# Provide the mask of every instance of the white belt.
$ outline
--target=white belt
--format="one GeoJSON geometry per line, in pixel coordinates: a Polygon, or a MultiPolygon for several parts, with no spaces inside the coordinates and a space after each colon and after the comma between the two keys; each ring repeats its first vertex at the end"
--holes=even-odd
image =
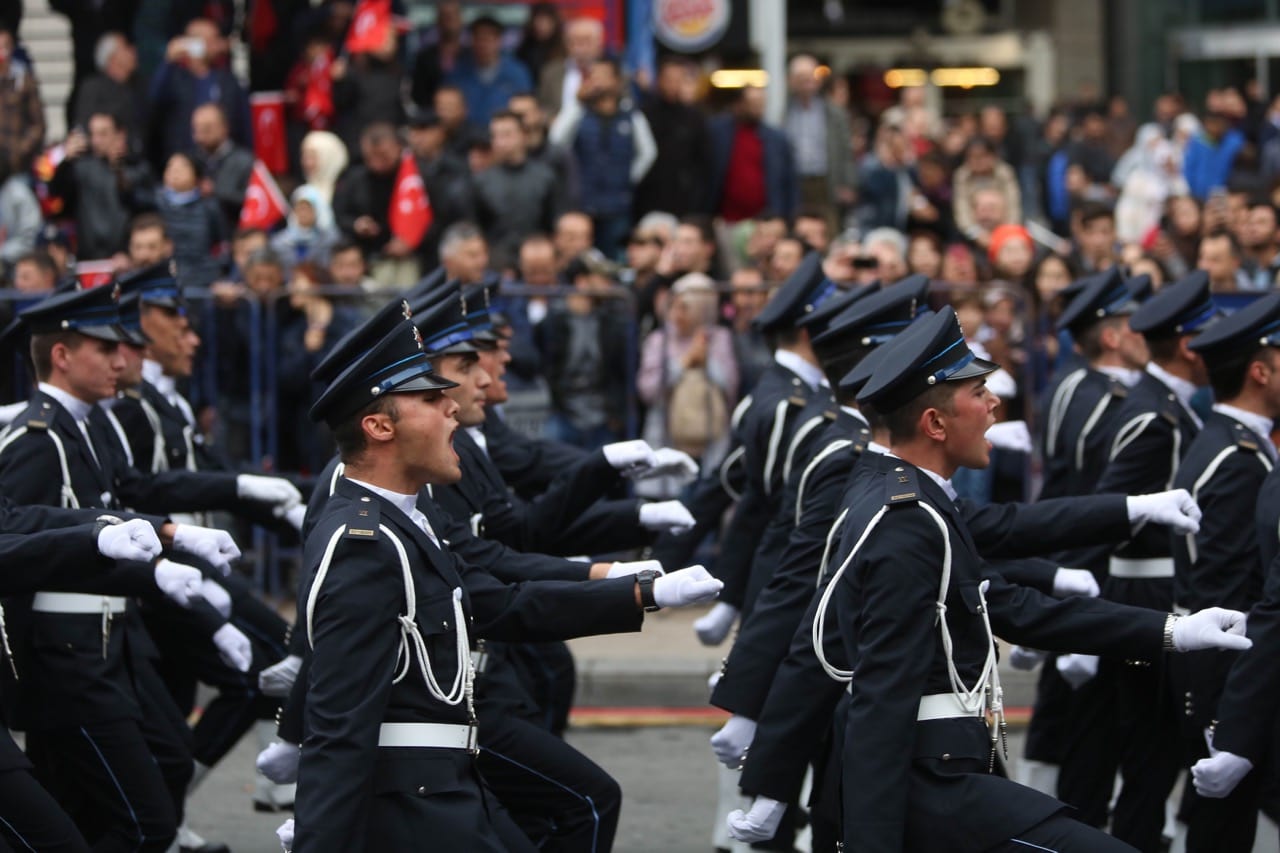
{"type": "Polygon", "coordinates": [[[1134,559],[1111,556],[1109,564],[1109,573],[1111,577],[1131,579],[1144,579],[1173,578],[1175,573],[1173,559],[1169,557],[1165,557],[1134,559]]]}
{"type": "Polygon", "coordinates": [[[128,600],[122,597],[73,593],[51,592],[37,592],[33,599],[32,610],[38,612],[72,614],[92,614],[99,615],[105,613],[119,614],[126,611],[128,600]]]}
{"type": "Polygon", "coordinates": [[[475,725],[431,723],[382,723],[380,727],[378,745],[382,747],[409,748],[432,748],[461,749],[477,752],[475,725]]]}
{"type": "Polygon", "coordinates": [[[983,718],[983,709],[981,702],[977,708],[968,707],[959,696],[953,693],[922,695],[919,705],[917,716],[917,721],[923,721],[954,718],[983,718]]]}

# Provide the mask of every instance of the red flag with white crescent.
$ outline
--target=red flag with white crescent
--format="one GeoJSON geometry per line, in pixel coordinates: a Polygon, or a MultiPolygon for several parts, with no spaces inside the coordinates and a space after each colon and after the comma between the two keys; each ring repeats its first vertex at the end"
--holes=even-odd
{"type": "Polygon", "coordinates": [[[256,160],[252,170],[240,216],[239,224],[240,228],[254,228],[269,230],[289,214],[290,208],[271,173],[260,160],[256,160]]]}
{"type": "Polygon", "coordinates": [[[353,55],[362,52],[372,52],[381,49],[385,43],[393,23],[390,0],[359,0],[355,10],[345,44],[347,52],[353,55]]]}
{"type": "Polygon", "coordinates": [[[412,248],[417,248],[433,222],[433,211],[423,182],[412,155],[406,151],[398,170],[388,213],[388,222],[391,233],[412,248]]]}
{"type": "Polygon", "coordinates": [[[282,174],[288,170],[288,156],[285,126],[285,101],[283,92],[260,92],[250,95],[250,102],[253,126],[253,140],[255,157],[259,160],[274,174],[282,174]]]}

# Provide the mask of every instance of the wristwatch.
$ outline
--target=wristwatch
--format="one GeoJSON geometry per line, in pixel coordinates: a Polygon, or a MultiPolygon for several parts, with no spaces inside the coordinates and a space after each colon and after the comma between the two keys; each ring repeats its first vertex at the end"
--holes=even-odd
{"type": "Polygon", "coordinates": [[[123,523],[123,519],[119,517],[107,514],[96,517],[93,533],[95,540],[106,527],[116,525],[123,523]]]}
{"type": "Polygon", "coordinates": [[[639,588],[642,606],[645,612],[653,612],[660,609],[654,597],[654,583],[661,575],[658,571],[651,569],[646,569],[635,574],[636,582],[639,588]]]}

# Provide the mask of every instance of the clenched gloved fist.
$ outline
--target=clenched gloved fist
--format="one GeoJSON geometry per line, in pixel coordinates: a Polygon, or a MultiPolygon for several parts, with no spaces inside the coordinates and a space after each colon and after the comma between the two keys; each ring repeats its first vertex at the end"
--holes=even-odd
{"type": "Polygon", "coordinates": [[[664,475],[676,478],[683,485],[697,479],[699,471],[698,463],[685,452],[672,448],[659,448],[653,451],[654,463],[652,468],[637,475],[642,478],[654,477],[664,475]]]}
{"type": "Polygon", "coordinates": [[[1053,594],[1058,597],[1066,597],[1074,595],[1079,595],[1089,597],[1097,597],[1100,593],[1100,588],[1092,572],[1084,569],[1058,568],[1055,573],[1053,581],[1053,594]]]}
{"type": "Polygon", "coordinates": [[[276,834],[284,853],[291,853],[294,839],[294,833],[295,822],[293,818],[290,818],[277,828],[276,834]]]}
{"type": "Polygon", "coordinates": [[[1173,644],[1176,651],[1181,652],[1209,649],[1245,650],[1251,648],[1252,642],[1246,635],[1246,614],[1237,611],[1214,607],[1204,609],[1175,620],[1172,631],[1173,644]]]}
{"type": "Polygon", "coordinates": [[[107,558],[116,560],[149,561],[161,553],[162,545],[153,527],[147,522],[141,519],[135,519],[118,524],[111,524],[103,528],[97,536],[97,546],[100,553],[107,558]]]}
{"type": "Polygon", "coordinates": [[[764,797],[756,797],[747,813],[739,809],[734,810],[726,817],[730,836],[739,841],[750,843],[765,841],[773,838],[786,808],[786,804],[764,797]]]}
{"type": "Polygon", "coordinates": [[[275,506],[277,518],[286,511],[302,503],[302,496],[298,489],[286,479],[279,477],[245,474],[236,476],[237,498],[269,504],[275,506]]]}
{"type": "Polygon", "coordinates": [[[732,628],[739,614],[739,609],[725,602],[717,602],[708,613],[694,621],[695,633],[702,644],[708,646],[717,646],[723,642],[732,628]]]}
{"type": "Polygon", "coordinates": [[[1074,689],[1078,689],[1096,676],[1098,670],[1099,656],[1076,654],[1067,654],[1057,657],[1056,666],[1063,679],[1074,689]]]}
{"type": "Polygon", "coordinates": [[[289,655],[274,665],[265,668],[260,672],[258,680],[260,689],[264,695],[277,698],[288,696],[298,676],[303,660],[297,655],[289,655]]]}
{"type": "Polygon", "coordinates": [[[1192,780],[1197,793],[1201,796],[1209,798],[1222,798],[1230,795],[1237,785],[1253,768],[1252,761],[1229,752],[1212,749],[1210,757],[1201,759],[1192,767],[1192,780]]]}
{"type": "Polygon", "coordinates": [[[654,450],[647,442],[637,439],[608,444],[603,447],[602,451],[608,464],[620,473],[630,476],[639,476],[652,469],[656,463],[654,450]]]}
{"type": "Polygon", "coordinates": [[[222,658],[227,664],[242,673],[248,671],[252,662],[252,648],[249,639],[238,629],[230,623],[225,623],[213,634],[212,639],[222,658]]]}
{"type": "Polygon", "coordinates": [[[164,595],[182,607],[189,607],[193,598],[200,598],[203,576],[199,570],[167,559],[160,559],[154,569],[154,574],[156,585],[164,595]]]}
{"type": "Polygon", "coordinates": [[[259,753],[256,759],[256,768],[273,783],[281,785],[296,783],[300,756],[300,747],[294,744],[274,741],[259,753]]]}
{"type": "Polygon", "coordinates": [[[757,724],[754,720],[738,715],[733,715],[710,739],[711,747],[718,761],[731,770],[740,769],[756,732],[757,724]]]}
{"type": "Polygon", "coordinates": [[[240,549],[226,531],[184,524],[177,524],[175,529],[173,540],[173,547],[178,550],[186,551],[209,562],[225,575],[229,574],[232,560],[238,559],[241,555],[240,549]]]}
{"type": "Polygon", "coordinates": [[[723,582],[713,577],[703,566],[697,565],[669,573],[655,580],[653,586],[654,603],[659,607],[679,607],[711,601],[717,597],[723,587],[723,582]]]}
{"type": "Polygon", "coordinates": [[[1128,497],[1126,502],[1130,524],[1135,533],[1145,524],[1149,522],[1168,526],[1174,534],[1183,535],[1198,532],[1201,510],[1186,489],[1175,489],[1164,492],[1128,497]]]}
{"type": "Polygon", "coordinates": [[[232,610],[232,600],[230,594],[220,585],[214,581],[206,578],[201,582],[200,595],[225,619],[230,617],[232,610]]]}
{"type": "Polygon", "coordinates": [[[282,516],[284,520],[298,532],[302,531],[303,524],[307,510],[307,504],[300,504],[285,511],[282,516]]]}
{"type": "Polygon", "coordinates": [[[660,561],[656,560],[640,560],[642,561],[618,562],[611,563],[605,578],[615,578],[635,575],[642,571],[654,571],[663,576],[665,572],[660,561]]]}
{"type": "Polygon", "coordinates": [[[1024,671],[1032,671],[1042,663],[1047,657],[1046,652],[1017,645],[1013,645],[1010,649],[1008,658],[1010,666],[1015,670],[1024,671]]]}
{"type": "Polygon", "coordinates": [[[677,533],[685,532],[695,527],[696,521],[687,508],[679,501],[672,500],[655,503],[643,504],[639,510],[640,525],[650,530],[677,533]]]}
{"type": "Polygon", "coordinates": [[[985,437],[996,448],[1015,452],[1028,453],[1032,452],[1032,443],[1030,434],[1025,421],[1018,420],[996,423],[987,430],[985,437]]]}

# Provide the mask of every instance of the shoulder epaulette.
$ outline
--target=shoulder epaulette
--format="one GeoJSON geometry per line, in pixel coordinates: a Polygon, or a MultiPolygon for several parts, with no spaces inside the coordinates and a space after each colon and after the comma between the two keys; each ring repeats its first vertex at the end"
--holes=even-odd
{"type": "Polygon", "coordinates": [[[1174,393],[1170,392],[1163,395],[1161,399],[1158,414],[1172,425],[1176,426],[1179,421],[1179,410],[1181,406],[1174,393]]]}
{"type": "Polygon", "coordinates": [[[914,470],[900,464],[887,473],[886,486],[885,505],[890,506],[908,503],[915,503],[919,501],[920,492],[917,486],[914,470]]]}
{"type": "Polygon", "coordinates": [[[1121,382],[1115,379],[1110,379],[1109,395],[1118,399],[1126,399],[1129,393],[1129,388],[1121,382]]]}
{"type": "Polygon", "coordinates": [[[378,531],[380,520],[380,505],[367,496],[362,496],[353,504],[348,517],[344,539],[375,540],[378,536],[378,531]]]}
{"type": "Polygon", "coordinates": [[[853,440],[852,450],[856,453],[861,454],[865,449],[871,438],[871,431],[864,427],[859,429],[853,440]]]}
{"type": "Polygon", "coordinates": [[[1259,442],[1253,432],[1241,424],[1237,423],[1232,425],[1236,435],[1236,444],[1240,449],[1252,452],[1258,452],[1260,448],[1259,442]]]}
{"type": "Polygon", "coordinates": [[[46,401],[41,403],[40,410],[38,413],[34,413],[26,422],[26,427],[30,430],[47,431],[54,414],[54,409],[52,405],[46,401]]]}
{"type": "Polygon", "coordinates": [[[822,415],[823,418],[829,421],[835,421],[838,416],[838,410],[828,409],[823,412],[822,415]]]}
{"type": "Polygon", "coordinates": [[[121,396],[127,398],[135,400],[142,400],[142,393],[136,388],[127,388],[121,392],[121,396]]]}

